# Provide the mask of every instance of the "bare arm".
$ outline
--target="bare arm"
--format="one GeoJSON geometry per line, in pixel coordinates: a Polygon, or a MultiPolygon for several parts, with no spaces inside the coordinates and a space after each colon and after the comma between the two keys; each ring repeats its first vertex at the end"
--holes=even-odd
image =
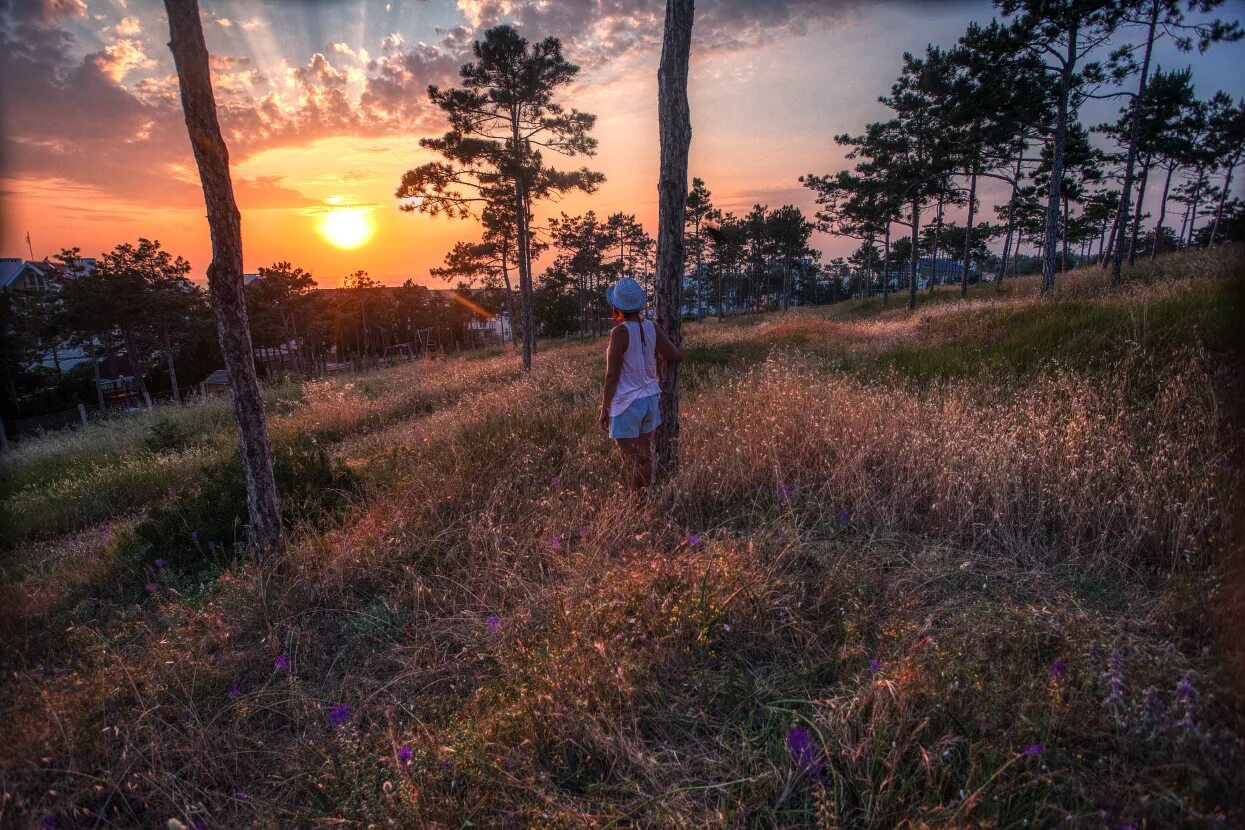
{"type": "Polygon", "coordinates": [[[629,334],[626,326],[620,325],[613,329],[607,350],[606,363],[606,370],[599,421],[603,429],[608,429],[611,404],[618,387],[625,356],[629,343],[629,334]]]}
{"type": "Polygon", "coordinates": [[[672,343],[662,328],[655,326],[657,334],[656,352],[668,366],[673,366],[678,364],[684,359],[684,353],[682,349],[672,343]]]}

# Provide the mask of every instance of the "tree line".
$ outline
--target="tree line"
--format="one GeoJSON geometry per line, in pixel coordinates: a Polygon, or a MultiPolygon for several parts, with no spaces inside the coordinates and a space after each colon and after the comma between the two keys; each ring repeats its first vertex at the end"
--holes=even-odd
{"type": "MultiPolygon", "coordinates": [[[[0,361],[3,365],[3,416],[10,419],[60,411],[82,403],[108,408],[118,402],[107,392],[117,374],[130,378],[122,404],[150,405],[157,392],[176,401],[223,363],[206,289],[190,280],[191,263],[163,248],[159,242],[141,238],[135,243],[122,243],[95,259],[89,268],[78,248],[66,249],[41,266],[48,280],[42,287],[12,287],[0,293],[0,361]]],[[[477,344],[470,330],[471,321],[491,316],[503,298],[500,292],[461,285],[446,295],[408,280],[401,286],[385,287],[361,270],[344,278],[341,287],[323,291],[311,273],[287,261],[261,267],[243,289],[251,343],[260,375],[323,376],[332,362],[364,366],[398,355],[406,357],[432,349],[457,349],[477,344]]]]}
{"type": "Polygon", "coordinates": [[[1031,245],[1041,257],[1043,294],[1052,291],[1057,273],[1096,258],[1118,284],[1122,262],[1192,245],[1208,245],[1241,235],[1242,204],[1230,196],[1233,177],[1245,154],[1245,104],[1220,91],[1206,101],[1195,97],[1190,69],[1165,69],[1152,63],[1155,44],[1167,39],[1183,51],[1241,38],[1239,23],[1203,19],[1221,0],[995,0],[1003,19],[972,25],[950,50],[930,45],[923,55],[904,54],[901,74],[881,101],[891,111],[888,118],[867,125],[862,133],[835,136],[854,166],[838,173],[800,177],[816,197],[818,230],[862,242],[850,261],[866,273],[861,289],[869,294],[879,285],[885,303],[891,289],[906,282],[908,308],[915,307],[919,255],[936,260],[942,252],[960,259],[955,272],[964,293],[974,266],[987,256],[986,241],[1003,238],[997,279],[1015,272],[1021,246],[1031,245]],[[1117,121],[1086,127],[1079,118],[1084,103],[1099,98],[1124,102],[1117,121]],[[988,179],[1003,184],[1009,199],[994,207],[997,223],[979,220],[979,186],[988,179]],[[1143,225],[1146,194],[1152,174],[1164,177],[1154,224],[1143,225]],[[944,222],[944,211],[958,205],[968,212],[964,228],[944,222]],[[1166,224],[1173,203],[1183,214],[1178,228],[1166,224]]]}

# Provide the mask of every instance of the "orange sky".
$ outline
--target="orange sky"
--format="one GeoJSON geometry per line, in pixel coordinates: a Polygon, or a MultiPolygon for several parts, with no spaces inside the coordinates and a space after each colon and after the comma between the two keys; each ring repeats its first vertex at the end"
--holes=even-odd
{"type": "MultiPolygon", "coordinates": [[[[600,192],[538,209],[538,220],[558,211],[635,212],[652,232],[655,225],[657,146],[655,86],[660,4],[623,0],[605,9],[585,0],[560,6],[526,0],[399,3],[364,0],[299,5],[271,0],[201,1],[243,219],[246,269],[285,259],[310,270],[327,287],[358,268],[392,284],[410,276],[421,283],[455,241],[476,237],[474,223],[399,212],[392,193],[403,171],[429,159],[417,140],[443,129],[422,92],[429,81],[449,84],[479,28],[500,19],[516,20],[528,36],[550,32],[563,38],[568,56],[585,69],[563,100],[596,115],[600,153],[587,163],[608,177],[600,192]],[[371,237],[353,251],[336,247],[318,230],[328,211],[346,208],[365,219],[371,237]]],[[[30,231],[36,258],[76,245],[88,256],[143,235],[188,258],[201,277],[211,253],[196,178],[176,100],[163,13],[156,0],[32,0],[28,18],[8,20],[5,37],[44,38],[58,47],[55,57],[38,54],[0,74],[0,125],[5,142],[0,177],[0,255],[27,255],[25,233],[30,231]]],[[[810,0],[707,0],[698,4],[698,38],[690,84],[694,134],[690,172],[705,179],[719,206],[743,212],[754,203],[812,205],[796,177],[839,168],[843,159],[832,135],[859,129],[884,111],[876,101],[897,73],[903,51],[953,42],[969,21],[991,16],[989,2],[810,0]]],[[[1200,95],[1242,84],[1234,71],[1241,47],[1225,46],[1216,58],[1178,57],[1194,64],[1200,95]]],[[[818,238],[831,255],[845,254],[856,242],[818,238]]]]}

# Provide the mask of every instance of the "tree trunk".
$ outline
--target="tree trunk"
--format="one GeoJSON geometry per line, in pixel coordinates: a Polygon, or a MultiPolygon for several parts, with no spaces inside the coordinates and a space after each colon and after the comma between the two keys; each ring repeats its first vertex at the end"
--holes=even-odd
{"type": "Polygon", "coordinates": [[[887,306],[889,302],[889,265],[891,223],[888,219],[886,226],[884,241],[884,253],[882,267],[882,281],[883,305],[887,306]]]}
{"type": "MultiPolygon", "coordinates": [[[[937,266],[943,220],[944,204],[944,194],[940,193],[937,210],[934,240],[931,262],[931,268],[928,287],[928,291],[932,294],[937,282],[937,266]]],[[[1003,257],[1006,259],[1006,252],[1003,257]]]]}
{"type": "Polygon", "coordinates": [[[128,326],[123,329],[128,361],[134,381],[146,408],[150,410],[153,406],[145,380],[145,372],[136,359],[136,346],[131,330],[128,326]]]}
{"type": "Polygon", "coordinates": [[[916,199],[912,201],[911,212],[912,227],[911,231],[912,249],[908,289],[907,308],[910,311],[914,310],[916,305],[916,289],[918,265],[918,258],[917,254],[920,213],[920,200],[916,199]]]}
{"type": "Polygon", "coordinates": [[[172,394],[174,402],[178,404],[182,403],[174,361],[174,355],[171,338],[166,331],[163,338],[162,346],[165,354],[167,367],[169,372],[172,394]]]}
{"type": "MultiPolygon", "coordinates": [[[[681,344],[682,281],[684,257],[684,221],[688,183],[688,156],[692,137],[687,87],[694,8],[694,0],[667,0],[662,51],[658,73],[658,99],[660,144],[659,207],[656,260],[656,322],[676,346],[681,344]]],[[[657,432],[656,462],[662,476],[669,476],[678,467],[679,395],[677,366],[666,365],[662,360],[660,411],[662,423],[657,432]]]]}
{"type": "Polygon", "coordinates": [[[1148,177],[1151,167],[1152,159],[1148,154],[1141,166],[1141,173],[1139,177],[1136,205],[1133,216],[1128,255],[1128,265],[1135,265],[1137,240],[1139,233],[1139,224],[1142,216],[1146,189],[1148,184],[1148,177]]]}
{"type": "Polygon", "coordinates": [[[1208,248],[1214,245],[1218,228],[1220,223],[1226,200],[1230,191],[1235,167],[1240,162],[1240,153],[1238,152],[1229,162],[1224,184],[1216,210],[1207,246],[1208,248]]]}
{"type": "Polygon", "coordinates": [[[975,217],[976,192],[977,180],[977,170],[973,168],[970,179],[970,188],[968,200],[968,211],[962,262],[961,287],[961,297],[966,296],[968,284],[969,270],[970,265],[975,217]]]}
{"type": "MultiPolygon", "coordinates": [[[[1126,157],[1125,170],[1119,212],[1121,217],[1112,259],[1111,272],[1111,285],[1118,285],[1121,274],[1124,234],[1129,222],[1130,202],[1140,129],[1140,113],[1147,84],[1149,68],[1157,23],[1160,12],[1161,0],[1152,0],[1151,13],[1138,90],[1133,101],[1131,117],[1129,146],[1126,157]]],[[[1130,262],[1132,257],[1130,246],[1130,262]]]]}
{"type": "Polygon", "coordinates": [[[99,366],[99,356],[93,349],[91,352],[93,368],[93,377],[97,400],[101,413],[103,413],[106,407],[104,394],[102,388],[101,376],[99,366]]]}
{"type": "Polygon", "coordinates": [[[205,197],[213,254],[207,270],[209,289],[222,353],[233,392],[234,409],[239,428],[240,448],[247,491],[248,513],[261,555],[281,549],[284,541],[262,398],[256,374],[243,293],[240,215],[235,202],[229,171],[228,152],[218,124],[207,51],[202,30],[197,0],[164,0],[170,24],[171,47],[176,67],[185,118],[205,197]]]}
{"type": "Polygon", "coordinates": [[[1069,102],[1072,79],[1077,59],[1077,40],[1079,29],[1074,23],[1069,32],[1067,51],[1060,76],[1057,115],[1049,193],[1046,214],[1041,291],[1043,295],[1049,294],[1054,288],[1060,200],[1064,170],[1064,159],[1069,111],[1069,102]]]}
{"type": "Polygon", "coordinates": [[[1023,155],[1023,147],[1017,156],[1017,162],[1011,196],[1009,201],[1007,227],[1004,247],[1002,253],[1000,270],[996,284],[996,290],[1001,290],[1003,280],[1006,274],[1015,228],[1015,208],[1022,169],[1023,155]]]}
{"type": "Polygon", "coordinates": [[[1069,258],[1068,253],[1070,220],[1069,219],[1069,209],[1070,201],[1065,198],[1062,203],[1062,218],[1061,234],[1062,252],[1060,270],[1064,272],[1068,271],[1068,262],[1069,258]]]}
{"type": "Polygon", "coordinates": [[[1173,163],[1168,165],[1168,169],[1161,199],[1159,215],[1155,227],[1150,256],[1150,261],[1153,262],[1157,256],[1157,248],[1161,230],[1165,220],[1167,205],[1171,182],[1177,165],[1173,163]]]}

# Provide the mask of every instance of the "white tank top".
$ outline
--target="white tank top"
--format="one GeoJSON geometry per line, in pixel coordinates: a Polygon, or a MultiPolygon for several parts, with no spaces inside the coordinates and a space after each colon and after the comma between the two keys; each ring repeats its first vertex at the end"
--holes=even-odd
{"type": "Polygon", "coordinates": [[[628,348],[624,355],[623,365],[618,386],[612,401],[610,412],[611,416],[619,415],[636,400],[660,394],[660,386],[657,378],[655,357],[656,339],[655,324],[651,321],[645,320],[640,323],[625,321],[629,338],[628,348]]]}

